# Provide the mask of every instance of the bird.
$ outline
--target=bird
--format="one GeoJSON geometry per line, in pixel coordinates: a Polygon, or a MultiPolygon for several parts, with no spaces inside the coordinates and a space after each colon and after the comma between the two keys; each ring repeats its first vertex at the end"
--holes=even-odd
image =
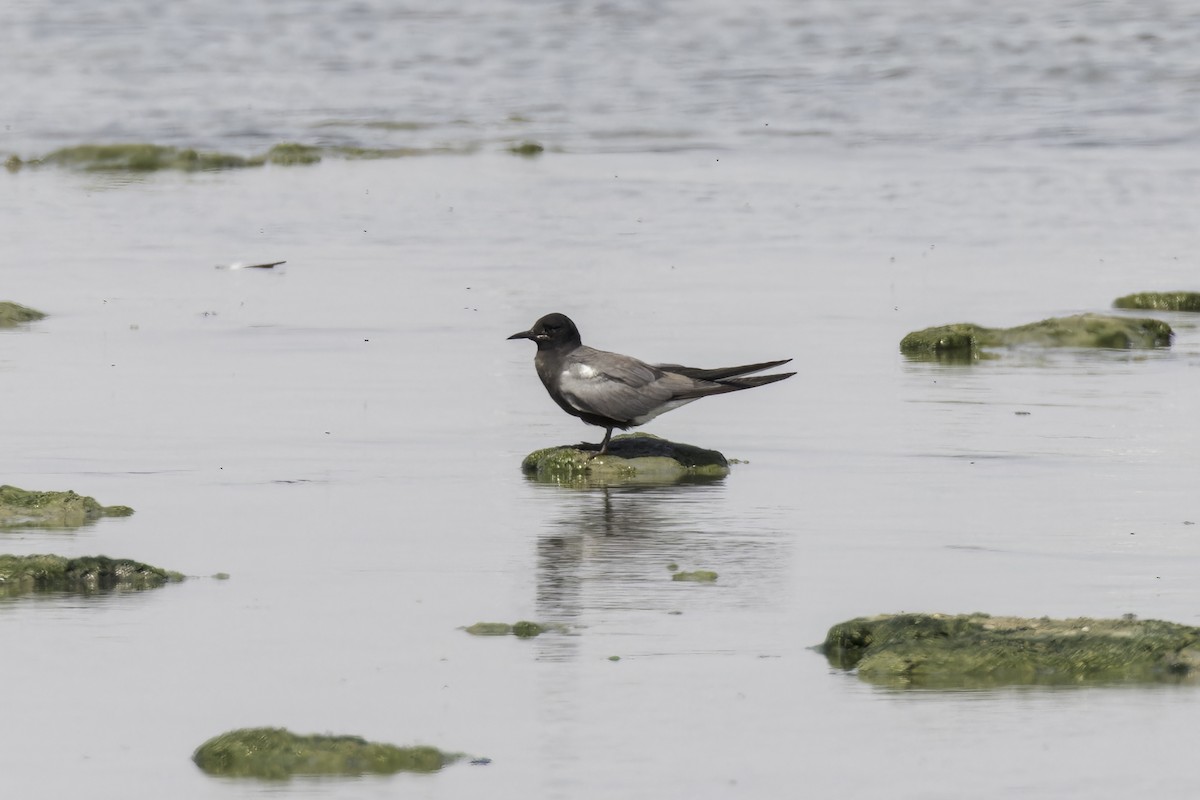
{"type": "MultiPolygon", "coordinates": [[[[793,376],[794,372],[754,375],[750,374],[789,363],[791,358],[725,368],[705,369],[672,364],[652,365],[630,356],[599,350],[583,345],[577,325],[566,315],[556,312],[543,316],[528,330],[512,334],[508,339],[530,339],[537,345],[535,368],[550,397],[567,413],[607,430],[593,458],[606,454],[614,428],[626,430],[646,423],[664,413],[703,397],[747,389],[780,381],[793,376]]],[[[587,449],[598,447],[588,444],[587,449]]]]}

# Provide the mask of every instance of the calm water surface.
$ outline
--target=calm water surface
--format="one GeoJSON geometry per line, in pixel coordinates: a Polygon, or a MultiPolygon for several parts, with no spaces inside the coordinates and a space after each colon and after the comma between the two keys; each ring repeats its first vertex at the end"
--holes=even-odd
{"type": "Polygon", "coordinates": [[[862,685],[809,650],[833,623],[858,615],[905,610],[1065,616],[1134,614],[1200,625],[1200,506],[1196,503],[1200,332],[1191,317],[1165,314],[1178,333],[1169,351],[1013,352],[967,367],[904,361],[896,350],[904,332],[957,320],[1000,326],[1104,308],[1131,290],[1196,288],[1198,24],[1186,4],[1021,4],[991,11],[949,1],[907,10],[881,3],[685,7],[678,4],[459,4],[449,11],[364,1],[337,11],[299,1],[263,7],[184,2],[159,10],[18,2],[2,11],[3,148],[29,158],[61,145],[117,138],[257,153],[279,140],[471,150],[468,154],[192,175],[103,176],[31,168],[0,177],[2,295],[53,314],[27,329],[0,334],[2,481],[35,489],[72,489],[139,512],[74,531],[0,532],[0,551],[129,556],[198,577],[157,591],[96,597],[53,596],[0,601],[8,723],[0,734],[0,775],[23,796],[127,796],[130,781],[149,794],[193,797],[778,797],[804,785],[815,796],[942,798],[1189,796],[1195,688],[893,692],[862,685]],[[528,482],[516,467],[527,451],[595,435],[554,407],[535,378],[529,344],[503,339],[552,309],[571,314],[588,343],[654,360],[710,365],[792,356],[801,375],[780,385],[687,406],[647,430],[745,459],[726,480],[705,485],[576,489],[528,482]],[[208,779],[187,758],[208,736],[257,724],[432,744],[494,759],[432,775],[263,785],[208,779]],[[568,623],[574,632],[529,640],[469,638],[458,626],[528,618],[568,623]],[[712,586],[672,583],[669,564],[721,574],[712,586]],[[503,151],[521,137],[561,150],[527,161],[503,151]],[[215,270],[218,263],[284,259],[275,272],[215,270]]]}

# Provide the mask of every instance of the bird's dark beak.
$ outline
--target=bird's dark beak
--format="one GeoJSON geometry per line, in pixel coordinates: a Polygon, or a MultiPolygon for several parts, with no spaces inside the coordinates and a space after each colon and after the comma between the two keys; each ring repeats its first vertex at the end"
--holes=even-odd
{"type": "Polygon", "coordinates": [[[509,340],[520,339],[522,338],[529,339],[534,339],[536,334],[531,330],[515,333],[506,338],[509,340]]]}

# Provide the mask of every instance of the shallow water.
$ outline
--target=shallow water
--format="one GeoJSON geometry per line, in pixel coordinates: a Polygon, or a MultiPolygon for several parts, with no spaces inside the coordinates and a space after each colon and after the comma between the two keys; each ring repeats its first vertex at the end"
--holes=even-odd
{"type": "Polygon", "coordinates": [[[344,66],[253,33],[278,22],[304,42],[315,10],[294,2],[278,18],[190,3],[161,11],[183,39],[215,47],[175,58],[153,37],[133,52],[118,46],[154,22],[131,12],[64,25],[65,7],[21,2],[5,13],[45,24],[0,31],[30,43],[23,69],[65,90],[38,104],[16,93],[5,145],[24,155],[107,136],[255,151],[281,139],[311,140],[319,120],[440,120],[438,129],[350,128],[352,143],[478,145],[481,153],[217,173],[110,177],[43,169],[0,176],[2,296],[50,312],[48,320],[0,335],[2,481],[31,489],[72,489],[138,512],[75,531],[0,532],[4,552],[121,555],[201,577],[147,593],[0,600],[9,700],[0,739],[0,774],[25,796],[125,796],[129,779],[156,795],[367,797],[781,796],[802,784],[813,796],[986,797],[1189,797],[1192,725],[1200,700],[1193,687],[897,692],[862,685],[810,650],[831,624],[859,615],[903,610],[1063,616],[1135,614],[1200,625],[1200,507],[1196,504],[1200,331],[1193,316],[1165,314],[1178,333],[1169,351],[1015,351],[967,367],[905,361],[896,346],[908,330],[962,320],[997,326],[1104,308],[1132,290],[1195,288],[1197,166],[1194,148],[1195,33],[1177,7],[1079,4],[1087,19],[1061,23],[1031,8],[995,16],[956,3],[924,16],[882,4],[791,12],[765,3],[751,26],[715,9],[674,32],[683,9],[524,5],[509,19],[470,3],[441,14],[361,2],[326,26],[344,66]],[[531,345],[503,338],[552,309],[571,314],[589,344],[654,360],[711,365],[792,356],[800,375],[774,387],[701,401],[652,422],[647,431],[745,459],[726,480],[701,486],[574,489],[529,482],[517,468],[527,451],[596,435],[552,405],[533,374],[531,345]],[[494,759],[432,775],[263,785],[207,779],[187,758],[210,735],[258,724],[432,744],[494,759]],[[887,35],[906,54],[905,19],[963,44],[957,60],[938,50],[885,85],[860,73],[887,35]],[[804,85],[856,102],[820,137],[757,134],[755,104],[790,114],[815,101],[804,85]],[[1014,94],[1017,112],[972,91],[957,64],[980,57],[979,75],[1026,75],[1041,101],[1014,94]],[[665,41],[609,63],[551,41],[581,20],[579,36],[602,54],[605,29],[665,41]],[[525,640],[470,638],[458,626],[521,619],[570,623],[574,632],[525,640]],[[402,58],[448,83],[404,103],[361,75],[409,76],[402,58]],[[1046,78],[1074,36],[1096,69],[1055,90],[1046,78]],[[508,133],[486,127],[512,114],[512,133],[567,150],[523,160],[502,152],[508,133]],[[780,77],[777,55],[807,35],[818,43],[799,85],[780,77]],[[429,48],[336,47],[341,38],[403,31],[429,48]],[[276,90],[290,63],[303,57],[312,102],[276,90]],[[624,68],[644,95],[597,87],[587,76],[624,68]],[[719,572],[715,586],[671,582],[670,564],[719,572]],[[105,78],[144,114],[123,114],[90,82],[105,78]],[[536,95],[556,73],[567,88],[535,115],[536,95]],[[208,69],[246,95],[196,90],[208,69]],[[1128,112],[1139,125],[1112,111],[1134,95],[1164,108],[1128,112]],[[221,72],[248,55],[258,87],[221,72]],[[216,269],[216,265],[282,259],[278,271],[216,269]],[[995,57],[1023,35],[1029,47],[996,67],[995,57]],[[84,54],[109,54],[109,70],[86,72],[84,54]],[[526,39],[555,57],[522,58],[526,39]],[[1079,137],[1043,133],[1067,122],[1079,137]]]}
{"type": "Polygon", "coordinates": [[[103,138],[232,150],[263,150],[281,139],[375,147],[493,147],[528,137],[577,152],[766,148],[788,153],[824,141],[855,145],[900,144],[957,148],[1032,143],[1054,146],[1194,146],[1200,127],[1200,107],[1195,101],[1200,70],[1200,10],[1180,0],[1039,3],[1021,0],[993,8],[962,0],[932,0],[917,5],[865,0],[797,4],[774,0],[746,3],[607,0],[600,2],[469,1],[436,5],[360,0],[335,7],[310,0],[255,5],[234,0],[186,0],[161,6],[131,0],[106,4],[12,0],[0,12],[0,85],[8,110],[0,145],[27,158],[54,147],[103,138]]]}

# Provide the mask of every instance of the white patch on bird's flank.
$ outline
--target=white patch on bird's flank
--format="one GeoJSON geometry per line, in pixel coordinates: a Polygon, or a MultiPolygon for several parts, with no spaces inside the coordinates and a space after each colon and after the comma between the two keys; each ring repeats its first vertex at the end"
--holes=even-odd
{"type": "Polygon", "coordinates": [[[634,418],[631,422],[636,425],[642,425],[660,415],[692,402],[699,398],[687,398],[689,399],[674,400],[666,402],[647,413],[641,416],[634,418]]]}
{"type": "Polygon", "coordinates": [[[594,378],[599,374],[597,370],[586,364],[577,363],[571,365],[564,373],[564,378],[590,379],[594,378]]]}

